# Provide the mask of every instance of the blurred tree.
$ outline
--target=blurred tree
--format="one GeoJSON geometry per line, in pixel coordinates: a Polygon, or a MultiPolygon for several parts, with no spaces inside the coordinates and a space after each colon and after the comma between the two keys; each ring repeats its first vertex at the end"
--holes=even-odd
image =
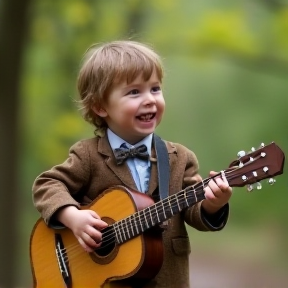
{"type": "Polygon", "coordinates": [[[128,20],[126,26],[126,30],[132,37],[135,36],[143,30],[145,23],[146,16],[147,12],[147,8],[148,6],[146,1],[136,0],[138,1],[132,1],[127,12],[128,16],[128,20]]]}
{"type": "Polygon", "coordinates": [[[259,0],[261,1],[265,4],[271,9],[276,10],[281,9],[287,7],[287,3],[286,3],[282,0],[259,0]]]}
{"type": "Polygon", "coordinates": [[[0,39],[1,43],[0,48],[0,93],[2,101],[0,107],[0,181],[1,185],[0,202],[0,229],[1,233],[0,242],[0,284],[1,288],[10,288],[15,287],[17,264],[16,256],[17,250],[17,243],[19,227],[19,222],[20,216],[17,212],[18,192],[19,185],[18,181],[18,163],[20,137],[19,128],[20,84],[21,66],[26,28],[27,28],[27,11],[30,0],[7,0],[1,1],[0,12],[0,39]]]}

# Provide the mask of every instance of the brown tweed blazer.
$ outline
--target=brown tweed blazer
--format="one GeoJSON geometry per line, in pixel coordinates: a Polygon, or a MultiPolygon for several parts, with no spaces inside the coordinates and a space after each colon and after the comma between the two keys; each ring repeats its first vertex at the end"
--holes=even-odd
{"type": "MultiPolygon", "coordinates": [[[[123,185],[132,190],[137,190],[132,176],[126,163],[117,167],[113,152],[106,136],[79,141],[70,148],[69,156],[65,162],[59,165],[55,166],[50,170],[43,173],[37,177],[33,185],[33,198],[35,206],[39,211],[47,224],[51,225],[53,221],[53,214],[62,207],[68,205],[74,205],[80,208],[80,204],[86,204],[97,196],[106,189],[116,185],[123,185]]],[[[163,232],[164,254],[163,266],[158,274],[146,287],[161,288],[189,288],[189,270],[188,259],[190,252],[190,245],[185,223],[201,231],[212,231],[221,230],[226,224],[228,213],[222,226],[217,228],[212,227],[202,216],[200,209],[201,202],[184,211],[172,217],[168,222],[168,228],[163,232]]],[[[202,180],[198,172],[198,162],[196,157],[193,152],[181,145],[165,141],[168,150],[170,166],[170,187],[169,191],[170,195],[177,192],[186,187],[202,180]]],[[[152,147],[151,163],[152,163],[148,195],[152,195],[158,186],[157,173],[157,161],[154,147],[152,147]]]]}

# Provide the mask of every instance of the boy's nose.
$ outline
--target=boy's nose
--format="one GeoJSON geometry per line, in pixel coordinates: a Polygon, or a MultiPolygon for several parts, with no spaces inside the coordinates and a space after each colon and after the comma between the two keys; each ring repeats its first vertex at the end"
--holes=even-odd
{"type": "Polygon", "coordinates": [[[154,104],[156,101],[154,96],[151,92],[147,92],[146,94],[145,92],[145,99],[144,101],[145,105],[154,104]]]}

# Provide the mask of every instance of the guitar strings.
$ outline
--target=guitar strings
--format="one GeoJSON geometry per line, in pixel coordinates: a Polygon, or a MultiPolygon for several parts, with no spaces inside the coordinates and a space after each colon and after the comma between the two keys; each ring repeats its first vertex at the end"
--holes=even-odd
{"type": "MultiPolygon", "coordinates": [[[[203,187],[205,187],[211,179],[216,177],[220,175],[220,173],[210,178],[206,179],[199,183],[197,183],[193,186],[189,186],[175,194],[168,197],[162,202],[158,202],[153,205],[135,213],[119,221],[115,225],[115,223],[110,227],[117,225],[118,231],[122,234],[118,237],[125,240],[117,244],[125,242],[131,238],[141,234],[138,230],[142,232],[156,225],[162,222],[158,220],[164,215],[165,219],[166,217],[165,213],[170,211],[164,210],[165,206],[169,206],[171,214],[170,219],[174,214],[174,208],[178,208],[179,212],[185,208],[191,205],[191,201],[194,201],[194,198],[198,203],[197,196],[197,191],[203,191],[203,187]],[[159,214],[159,205],[162,209],[159,214]],[[194,194],[188,194],[194,191],[194,194]],[[125,239],[127,234],[128,238],[129,239],[125,239]],[[180,196],[176,199],[175,196],[180,196]],[[141,227],[146,226],[144,229],[141,227]],[[134,232],[136,227],[136,233],[134,232]],[[150,219],[152,221],[147,221],[150,219]],[[139,228],[137,231],[137,226],[139,228]],[[131,232],[132,237],[130,235],[131,232]]],[[[105,249],[108,245],[112,245],[110,241],[115,241],[115,233],[117,234],[115,229],[111,231],[103,232],[102,241],[104,245],[96,249],[105,249]]]]}
{"type": "MultiPolygon", "coordinates": [[[[149,209],[149,215],[153,223],[153,217],[157,223],[158,218],[162,218],[165,213],[164,208],[165,205],[160,202],[156,202],[156,203],[149,207],[147,207],[143,210],[137,212],[109,226],[111,229],[103,232],[102,237],[102,241],[103,245],[96,249],[96,251],[107,248],[110,244],[115,243],[115,225],[117,225],[120,233],[126,230],[130,230],[140,226],[143,222],[145,218],[145,209],[149,209]],[[133,216],[133,221],[127,221],[132,218],[133,216]],[[163,208],[160,212],[159,208],[163,208]]],[[[197,191],[197,188],[189,189],[191,187],[187,187],[187,188],[180,191],[176,194],[169,196],[165,201],[172,199],[172,201],[169,201],[172,209],[176,207],[181,206],[180,207],[188,201],[189,202],[195,198],[193,194],[188,194],[192,192],[197,191]],[[178,195],[180,199],[174,199],[178,195]]],[[[71,246],[67,246],[60,251],[64,254],[64,252],[69,250],[69,254],[73,254],[73,250],[78,248],[79,244],[78,243],[71,246]]],[[[146,227],[145,231],[146,230],[150,227],[146,227]]]]}
{"type": "MultiPolygon", "coordinates": [[[[121,244],[134,237],[140,234],[139,232],[133,235],[134,227],[143,227],[143,222],[147,224],[145,228],[142,232],[162,222],[158,221],[159,217],[166,216],[165,213],[164,207],[168,202],[171,212],[172,212],[170,218],[174,215],[173,208],[179,208],[179,212],[185,208],[192,206],[190,202],[196,200],[194,204],[198,203],[197,198],[197,192],[202,192],[207,185],[210,180],[219,176],[224,172],[225,175],[230,173],[232,171],[223,171],[209,178],[205,179],[201,182],[194,184],[196,185],[189,186],[175,194],[168,197],[161,202],[156,202],[155,204],[133,214],[111,225],[110,227],[117,225],[120,233],[124,231],[124,237],[120,237],[125,239],[127,233],[131,232],[132,236],[128,235],[128,239],[117,244],[121,244]],[[151,220],[151,224],[150,226],[147,220],[147,215],[151,220]],[[159,206],[163,208],[163,211],[158,211],[159,206]],[[182,208],[183,204],[187,206],[182,208]],[[179,198],[175,198],[175,196],[179,196],[179,198]],[[195,194],[188,194],[192,192],[195,194]]],[[[110,231],[104,231],[102,235],[102,242],[104,245],[96,249],[104,249],[108,246],[113,242],[115,242],[115,235],[116,231],[111,229],[110,231]]],[[[231,178],[228,174],[227,180],[231,178]]]]}
{"type": "MultiPolygon", "coordinates": [[[[121,244],[134,237],[135,237],[153,226],[162,222],[157,221],[165,215],[164,206],[168,203],[172,213],[170,217],[174,215],[173,209],[177,207],[179,210],[179,212],[185,208],[181,208],[183,205],[190,206],[191,201],[196,200],[195,205],[198,201],[196,195],[198,191],[203,192],[203,190],[207,185],[210,180],[217,177],[221,175],[221,172],[211,177],[203,180],[204,181],[194,184],[196,185],[189,186],[175,194],[171,195],[163,200],[165,201],[157,202],[151,206],[145,208],[144,210],[138,211],[131,215],[109,226],[112,229],[108,229],[108,231],[103,231],[102,237],[102,241],[103,245],[95,249],[96,252],[102,249],[106,248],[112,244],[117,242],[115,236],[117,234],[116,230],[115,225],[117,225],[118,232],[121,233],[120,238],[124,238],[125,240],[117,244],[121,244]],[[143,222],[147,224],[144,230],[139,233],[134,233],[135,235],[130,236],[126,239],[126,234],[130,232],[135,231],[134,227],[142,227],[144,226],[143,222]],[[151,220],[151,226],[147,221],[147,215],[151,220]],[[163,208],[159,213],[159,207],[163,208]],[[176,199],[175,196],[180,196],[176,199]]],[[[225,171],[226,179],[233,179],[228,175],[231,171],[225,171]]],[[[68,247],[66,247],[70,252],[73,251],[73,247],[68,247]]],[[[74,249],[80,244],[76,243],[74,249]]]]}
{"type": "MultiPolygon", "coordinates": [[[[165,204],[168,200],[170,205],[172,209],[179,206],[182,207],[183,203],[185,205],[191,201],[195,199],[194,193],[196,193],[198,189],[202,191],[202,183],[200,188],[196,188],[193,186],[187,188],[180,191],[175,195],[179,195],[178,199],[173,198],[173,195],[169,196],[169,200],[165,198],[165,202],[159,204],[158,202],[149,207],[149,214],[151,213],[152,217],[149,215],[151,218],[155,218],[155,223],[159,215],[160,219],[165,214],[164,209],[165,204]],[[160,207],[164,208],[159,211],[160,207]]],[[[133,221],[127,221],[132,218],[130,214],[130,216],[119,221],[117,225],[119,232],[125,234],[125,230],[133,229],[137,226],[141,226],[145,218],[145,211],[148,207],[143,210],[139,211],[135,213],[133,221]]],[[[82,247],[77,242],[75,243],[59,250],[62,254],[64,261],[68,261],[68,253],[70,258],[76,257],[81,254],[86,253],[82,247]]],[[[113,229],[106,231],[108,232],[103,232],[102,241],[103,245],[96,249],[95,248],[95,252],[106,248],[110,245],[115,243],[115,223],[109,226],[113,229]]],[[[73,262],[73,269],[76,269],[82,265],[82,261],[73,262]]],[[[45,263],[48,267],[50,263],[45,263]]],[[[51,260],[51,265],[55,264],[53,263],[51,260]]],[[[179,212],[181,211],[179,208],[179,212]]]]}
{"type": "MultiPolygon", "coordinates": [[[[174,215],[174,209],[178,208],[179,212],[188,206],[187,202],[188,204],[195,199],[198,199],[193,195],[188,193],[198,191],[194,189],[185,189],[180,191],[176,194],[170,196],[161,203],[157,202],[151,206],[147,207],[143,210],[137,212],[111,225],[113,229],[103,232],[102,241],[104,245],[99,247],[98,249],[104,249],[112,243],[110,241],[115,239],[115,234],[120,233],[119,238],[125,240],[119,242],[125,242],[130,239],[140,234],[153,226],[161,223],[160,219],[166,218],[166,213],[170,212],[171,216],[169,218],[174,215]],[[166,208],[170,208],[170,211],[164,209],[166,208]],[[175,196],[179,196],[176,200],[175,196]],[[131,238],[130,233],[132,236],[131,238]]],[[[202,185],[201,188],[202,191],[202,185]]]]}
{"type": "MultiPolygon", "coordinates": [[[[103,232],[102,241],[104,245],[95,250],[96,254],[99,249],[104,249],[108,246],[112,244],[116,244],[115,239],[115,229],[114,225],[120,226],[117,228],[121,233],[127,231],[131,229],[134,231],[134,227],[141,225],[143,221],[147,222],[146,216],[149,216],[151,219],[151,226],[159,220],[157,219],[165,214],[164,207],[168,205],[172,213],[170,217],[174,215],[173,209],[178,208],[179,212],[186,207],[180,208],[190,203],[195,200],[195,205],[198,201],[196,196],[199,191],[203,193],[203,187],[205,187],[212,178],[219,177],[220,173],[209,178],[205,179],[201,182],[194,184],[196,185],[189,186],[175,194],[171,195],[163,200],[165,201],[157,202],[151,206],[146,208],[131,215],[109,226],[111,229],[103,232]],[[160,207],[164,208],[160,211],[158,211],[160,207]],[[129,218],[131,221],[126,222],[129,218]],[[148,215],[144,216],[146,212],[148,215]],[[178,198],[174,197],[178,196],[178,198]]],[[[75,243],[67,245],[66,247],[59,250],[62,254],[65,261],[69,262],[68,257],[76,257],[84,253],[89,257],[89,253],[85,252],[83,248],[79,244],[76,240],[75,243]]],[[[73,269],[76,269],[81,266],[86,261],[85,257],[81,258],[77,260],[77,263],[73,262],[73,269]]],[[[46,262],[43,268],[45,270],[49,269],[49,266],[55,265],[55,260],[51,259],[50,264],[46,262]]],[[[225,171],[226,180],[234,178],[229,175],[231,171],[225,171]]],[[[50,278],[57,278],[52,274],[50,278]]],[[[151,227],[146,227],[145,231],[146,230],[151,227]]],[[[236,174],[234,177],[238,177],[236,174]]],[[[132,236],[134,237],[138,235],[132,236]]]]}

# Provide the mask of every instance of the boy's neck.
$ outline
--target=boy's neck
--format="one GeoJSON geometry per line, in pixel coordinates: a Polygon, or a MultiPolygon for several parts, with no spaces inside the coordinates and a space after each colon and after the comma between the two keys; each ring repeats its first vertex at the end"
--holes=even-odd
{"type": "Polygon", "coordinates": [[[131,145],[135,145],[139,143],[139,145],[144,144],[147,146],[148,151],[149,155],[151,152],[152,141],[153,137],[153,133],[145,137],[141,140],[136,143],[131,143],[122,138],[111,130],[109,129],[107,129],[107,134],[108,140],[112,149],[119,148],[123,142],[127,143],[131,145]]]}
{"type": "Polygon", "coordinates": [[[141,142],[151,135],[153,135],[153,133],[150,134],[141,138],[136,139],[138,140],[133,141],[126,139],[120,135],[119,135],[112,130],[113,129],[107,128],[107,132],[105,133],[110,134],[108,133],[113,134],[118,137],[125,142],[131,145],[135,145],[140,142],[141,142]]]}

